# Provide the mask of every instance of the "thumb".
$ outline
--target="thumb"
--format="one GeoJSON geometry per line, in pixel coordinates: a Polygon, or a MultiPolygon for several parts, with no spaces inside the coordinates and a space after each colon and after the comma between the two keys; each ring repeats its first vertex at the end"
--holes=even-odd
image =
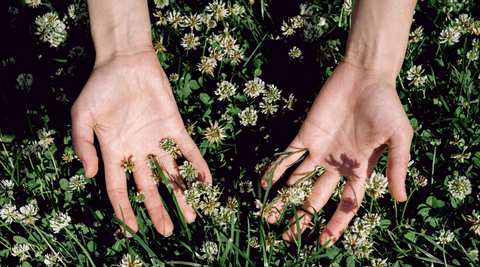
{"type": "Polygon", "coordinates": [[[413,131],[410,123],[398,131],[392,136],[388,145],[389,147],[388,157],[387,164],[387,169],[386,174],[388,178],[389,186],[390,193],[395,200],[402,202],[407,199],[405,187],[405,180],[407,172],[408,163],[410,150],[411,142],[413,135],[413,131]]]}
{"type": "Polygon", "coordinates": [[[85,172],[86,178],[92,178],[97,174],[98,170],[98,159],[97,155],[96,150],[93,144],[94,138],[94,132],[93,130],[94,122],[90,112],[83,109],[76,102],[71,109],[72,129],[72,143],[73,149],[75,153],[80,159],[83,165],[85,172]]]}

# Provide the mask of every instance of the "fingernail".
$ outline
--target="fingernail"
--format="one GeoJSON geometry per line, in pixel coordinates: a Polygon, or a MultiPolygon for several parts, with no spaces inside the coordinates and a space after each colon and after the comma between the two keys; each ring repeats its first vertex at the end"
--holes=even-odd
{"type": "Polygon", "coordinates": [[[164,238],[168,238],[168,237],[172,236],[173,232],[172,232],[169,234],[164,236],[164,238]]]}

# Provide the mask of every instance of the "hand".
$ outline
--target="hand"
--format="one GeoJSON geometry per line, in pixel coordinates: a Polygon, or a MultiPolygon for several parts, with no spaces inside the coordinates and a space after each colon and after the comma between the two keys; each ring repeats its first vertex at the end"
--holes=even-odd
{"type": "MultiPolygon", "coordinates": [[[[153,49],[147,50],[128,55],[113,56],[96,64],[91,76],[71,109],[73,145],[74,150],[84,165],[86,177],[94,177],[98,170],[98,160],[94,144],[94,131],[99,141],[104,163],[107,192],[117,217],[122,220],[122,211],[127,225],[135,232],[138,228],[135,217],[129,201],[125,173],[122,163],[130,156],[134,156],[136,169],[133,174],[138,191],[146,194],[145,203],[150,217],[159,233],[167,237],[173,230],[173,224],[163,204],[156,186],[152,179],[152,171],[146,164],[147,155],[156,155],[179,185],[184,187],[182,179],[178,173],[178,168],[174,159],[169,155],[159,150],[159,142],[166,137],[173,138],[186,158],[197,166],[200,181],[210,184],[212,180],[208,167],[195,144],[186,131],[174,99],[167,77],[162,68],[153,49]]],[[[181,189],[172,181],[170,181],[181,210],[187,222],[194,222],[196,215],[194,208],[186,206],[181,189]]]]}
{"type": "MultiPolygon", "coordinates": [[[[395,90],[395,82],[373,72],[358,67],[345,61],[340,63],[319,93],[305,121],[297,135],[285,151],[297,151],[307,147],[309,154],[288,179],[287,185],[291,186],[298,180],[314,170],[316,166],[323,166],[326,171],[316,182],[312,194],[306,200],[303,209],[313,214],[313,208],[318,212],[327,202],[342,176],[348,177],[338,208],[319,238],[323,245],[333,236],[333,240],[329,246],[339,238],[359,208],[365,192],[365,178],[370,176],[377,161],[384,151],[389,148],[386,174],[388,178],[390,194],[398,201],[406,201],[405,180],[413,130],[395,90]]],[[[273,184],[277,181],[290,164],[300,158],[301,152],[285,160],[276,170],[273,176],[273,184]]],[[[300,210],[297,217],[305,216],[300,222],[301,231],[305,230],[312,218],[310,214],[300,210]]],[[[297,235],[297,227],[293,227],[283,235],[284,240],[294,242],[293,235],[297,235]]],[[[262,187],[267,188],[269,169],[262,179],[262,187]]],[[[282,213],[284,202],[281,198],[274,205],[282,213]]],[[[270,223],[275,223],[279,217],[278,212],[268,218],[270,223]]],[[[293,217],[288,224],[290,225],[296,221],[293,217]]]]}

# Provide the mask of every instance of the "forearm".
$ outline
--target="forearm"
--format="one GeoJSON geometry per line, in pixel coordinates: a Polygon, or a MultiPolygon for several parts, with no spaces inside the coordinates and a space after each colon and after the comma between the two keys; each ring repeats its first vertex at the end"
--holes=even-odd
{"type": "Polygon", "coordinates": [[[356,0],[352,20],[352,24],[347,43],[346,53],[344,61],[371,72],[382,75],[393,82],[398,75],[402,65],[407,47],[409,31],[412,20],[414,8],[416,4],[416,0],[356,0]]]}
{"type": "Polygon", "coordinates": [[[91,28],[92,35],[96,52],[96,62],[108,60],[117,55],[130,55],[152,49],[151,40],[151,31],[147,0],[88,0],[88,4],[91,28]]]}

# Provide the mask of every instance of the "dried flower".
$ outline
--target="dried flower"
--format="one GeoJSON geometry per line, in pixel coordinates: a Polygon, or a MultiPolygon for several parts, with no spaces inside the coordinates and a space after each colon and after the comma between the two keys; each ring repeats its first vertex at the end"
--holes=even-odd
{"type": "Polygon", "coordinates": [[[207,139],[211,144],[215,143],[218,144],[227,136],[224,134],[224,130],[223,127],[218,125],[218,121],[215,121],[215,123],[213,125],[210,121],[210,127],[208,127],[205,131],[205,135],[204,139],[207,139]]]}
{"type": "Polygon", "coordinates": [[[122,163],[125,173],[126,172],[128,171],[130,173],[134,172],[136,170],[136,166],[134,161],[135,159],[134,157],[130,156],[129,155],[129,159],[125,158],[124,163],[122,163]]]}

